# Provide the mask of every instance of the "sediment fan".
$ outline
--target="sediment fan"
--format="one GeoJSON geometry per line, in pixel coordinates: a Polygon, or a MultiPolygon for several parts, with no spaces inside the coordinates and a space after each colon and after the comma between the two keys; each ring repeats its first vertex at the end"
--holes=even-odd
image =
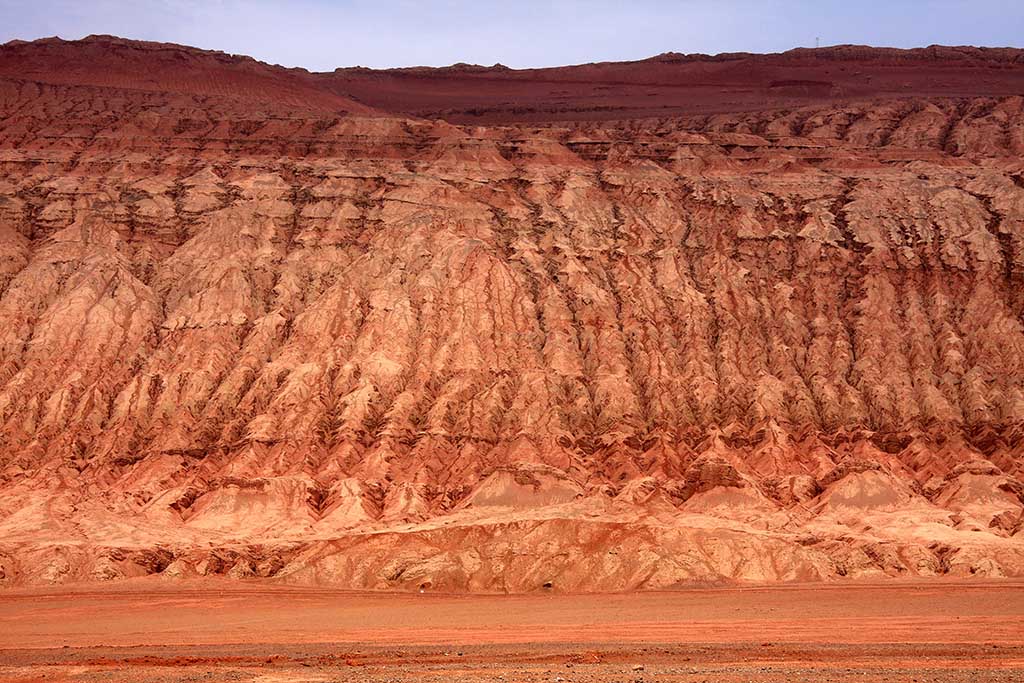
{"type": "Polygon", "coordinates": [[[848,47],[770,55],[664,56],[640,62],[525,71],[493,67],[311,73],[189,48],[97,37],[9,44],[0,48],[0,583],[15,585],[161,575],[217,574],[359,588],[502,591],[655,588],[700,582],[818,580],[842,575],[1023,575],[1024,330],[1021,325],[1024,207],[1024,58],[1020,51],[953,48],[901,51],[848,47]]]}

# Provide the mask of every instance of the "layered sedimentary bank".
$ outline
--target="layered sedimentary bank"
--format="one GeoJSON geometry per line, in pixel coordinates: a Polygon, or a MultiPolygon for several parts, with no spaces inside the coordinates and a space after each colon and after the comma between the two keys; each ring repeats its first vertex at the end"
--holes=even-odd
{"type": "Polygon", "coordinates": [[[172,577],[218,574],[364,589],[508,591],[659,588],[708,582],[822,580],[839,577],[1024,575],[1024,98],[1024,53],[1012,50],[835,48],[778,55],[662,56],[648,61],[529,71],[490,67],[311,73],[195,49],[98,37],[75,42],[52,40],[0,46],[0,585],[44,584],[156,574],[172,577]]]}

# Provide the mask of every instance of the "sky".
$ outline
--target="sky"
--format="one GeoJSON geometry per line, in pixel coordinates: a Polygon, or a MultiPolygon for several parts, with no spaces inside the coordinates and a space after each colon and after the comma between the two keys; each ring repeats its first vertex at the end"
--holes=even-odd
{"type": "Polygon", "coordinates": [[[516,68],[641,59],[664,52],[775,52],[797,47],[851,43],[901,47],[926,46],[932,44],[1024,47],[1024,0],[591,0],[538,1],[382,0],[134,0],[0,0],[0,41],[55,36],[72,40],[91,34],[111,34],[134,39],[171,42],[251,56],[267,62],[319,71],[359,65],[377,68],[419,65],[438,66],[461,62],[491,65],[498,62],[516,68]]]}

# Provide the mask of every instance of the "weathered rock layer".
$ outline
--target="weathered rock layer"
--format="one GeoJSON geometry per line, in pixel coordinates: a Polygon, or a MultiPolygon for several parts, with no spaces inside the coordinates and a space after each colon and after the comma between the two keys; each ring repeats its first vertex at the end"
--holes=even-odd
{"type": "MultiPolygon", "coordinates": [[[[1024,575],[1024,293],[1024,98],[1004,95],[845,97],[796,85],[802,106],[643,119],[473,126],[401,116],[356,102],[337,75],[312,75],[183,48],[94,39],[78,43],[34,43],[0,47],[0,489],[0,584],[62,582],[142,575],[223,574],[371,589],[602,590],[667,587],[696,582],[822,580],[844,575],[1024,575]],[[78,65],[60,70],[55,53],[78,65]]],[[[1024,70],[1020,56],[1001,53],[986,86],[1013,88],[1024,70]]],[[[952,82],[963,75],[954,59],[946,67],[952,82]]]]}

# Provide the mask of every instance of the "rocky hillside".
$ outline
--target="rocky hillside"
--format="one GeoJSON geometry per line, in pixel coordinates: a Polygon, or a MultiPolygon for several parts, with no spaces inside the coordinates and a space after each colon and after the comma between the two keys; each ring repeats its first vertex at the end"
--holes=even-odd
{"type": "MultiPolygon", "coordinates": [[[[456,125],[387,98],[393,72],[314,74],[187,48],[96,38],[7,44],[0,54],[0,585],[219,574],[364,589],[511,591],[658,588],[707,582],[822,580],[844,577],[1024,575],[1024,98],[1024,63],[1018,53],[826,51],[742,59],[773,64],[757,88],[786,95],[768,107],[718,98],[714,114],[665,98],[666,116],[613,118],[590,94],[554,112],[491,111],[486,125],[456,125]],[[905,92],[812,88],[810,69],[929,75],[905,92]]],[[[684,85],[696,58],[558,70],[578,91],[599,92],[603,81],[587,72],[669,70],[684,85]]],[[[554,76],[464,66],[442,72],[463,85],[494,72],[545,98],[554,76]]]]}

